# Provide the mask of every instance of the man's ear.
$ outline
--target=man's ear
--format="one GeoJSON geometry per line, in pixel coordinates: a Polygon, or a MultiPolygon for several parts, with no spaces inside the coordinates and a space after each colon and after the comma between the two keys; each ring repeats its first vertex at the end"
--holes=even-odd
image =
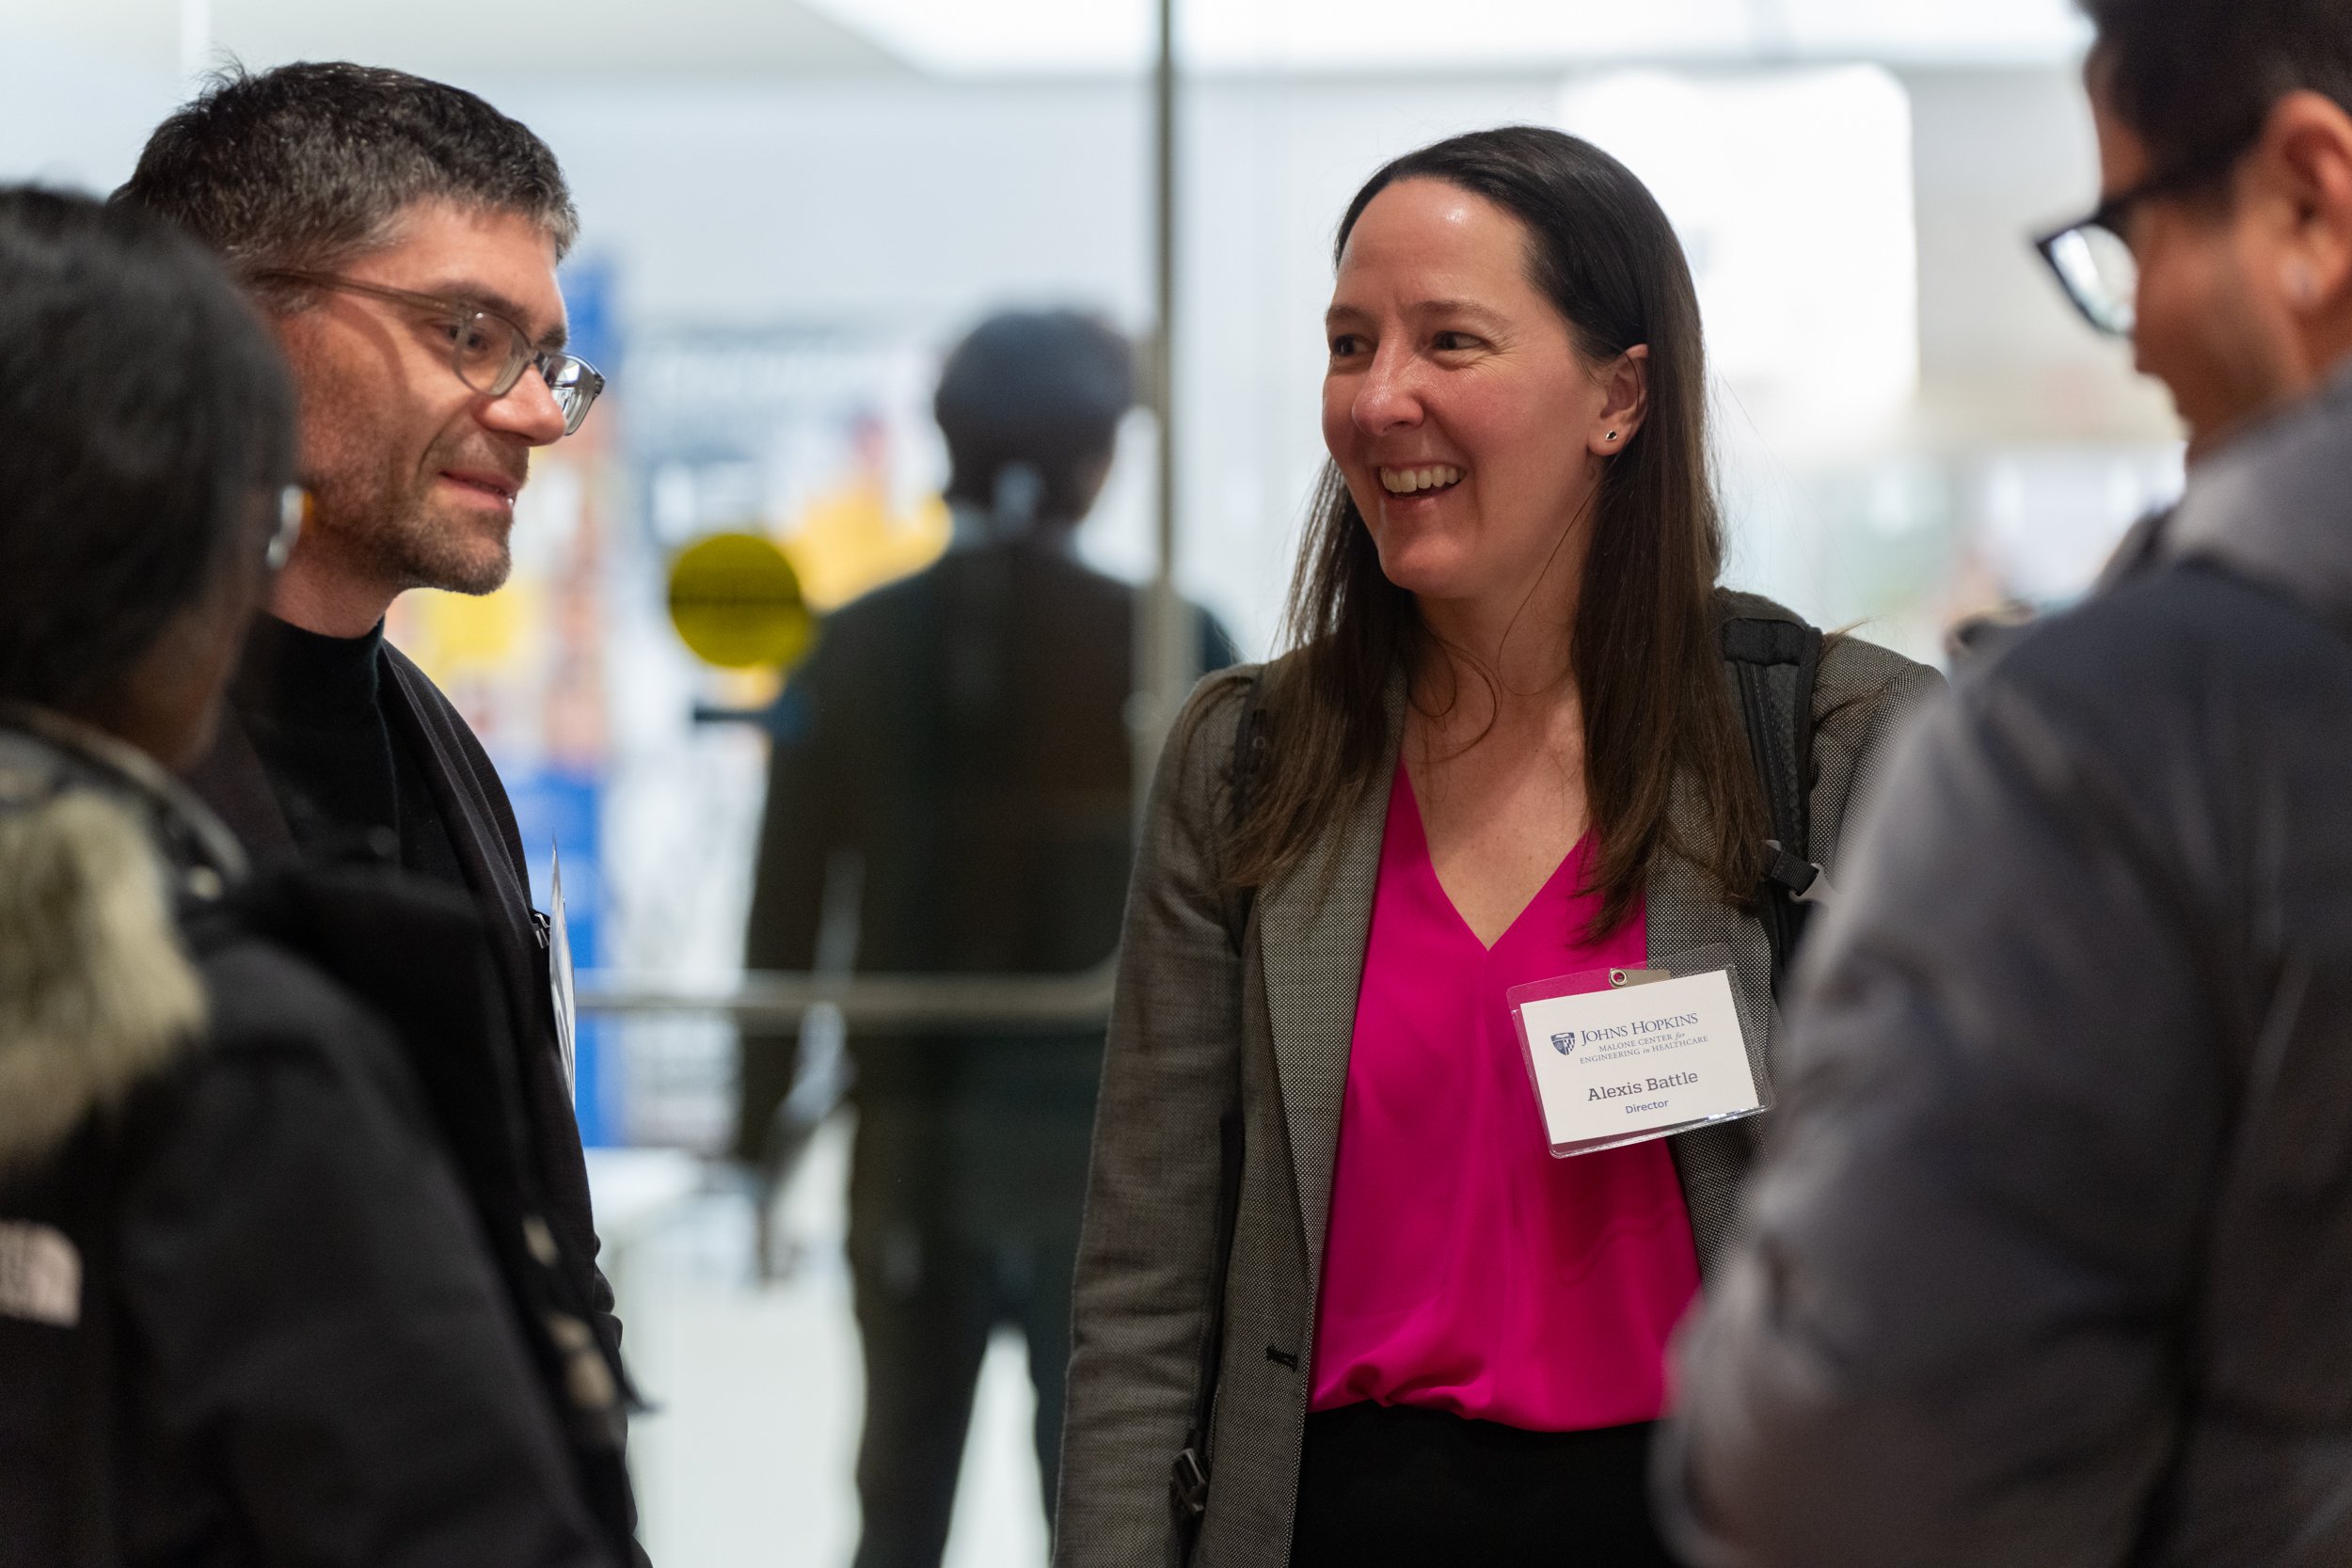
{"type": "Polygon", "coordinates": [[[2323,94],[2302,89],[2287,95],[2273,107],[2255,152],[2253,178],[2274,218],[2265,227],[2275,249],[2276,285],[2288,310],[2314,329],[2329,319],[2352,316],[2352,115],[2323,94]]]}
{"type": "Polygon", "coordinates": [[[1646,417],[1648,345],[1639,343],[1595,372],[1606,400],[1587,436],[1588,450],[1598,456],[1609,457],[1629,448],[1646,417]]]}

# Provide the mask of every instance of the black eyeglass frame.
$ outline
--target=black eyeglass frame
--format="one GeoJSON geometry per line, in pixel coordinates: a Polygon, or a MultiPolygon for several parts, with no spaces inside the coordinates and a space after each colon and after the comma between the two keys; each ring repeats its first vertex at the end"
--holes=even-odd
{"type": "Polygon", "coordinates": [[[2086,230],[2102,230],[2130,251],[2127,229],[2133,210],[2150,200],[2184,194],[2210,184],[2232,170],[2257,138],[2258,131],[2222,150],[2190,159],[2172,168],[2153,175],[2103,200],[2090,214],[2033,237],[2033,247],[2052,272],[2070,303],[2094,329],[2107,336],[2130,337],[2137,322],[2119,323],[2082,293],[2058,253],[2067,239],[2086,230]]]}
{"type": "Polygon", "coordinates": [[[317,272],[276,268],[254,275],[256,284],[283,283],[353,293],[457,319],[462,325],[478,319],[496,323],[509,334],[508,355],[500,372],[485,386],[469,376],[464,364],[463,338],[452,345],[451,367],[463,384],[488,398],[502,398],[512,391],[526,369],[535,369],[565,417],[564,436],[576,435],[606,384],[605,376],[582,357],[563,351],[540,349],[523,327],[502,312],[471,300],[421,293],[317,272]]]}

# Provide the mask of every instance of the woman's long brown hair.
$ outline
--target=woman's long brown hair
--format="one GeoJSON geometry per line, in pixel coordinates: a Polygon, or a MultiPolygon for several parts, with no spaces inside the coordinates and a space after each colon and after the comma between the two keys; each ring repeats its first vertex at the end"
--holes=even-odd
{"type": "MultiPolygon", "coordinates": [[[[1585,359],[1603,366],[1636,345],[1647,344],[1647,418],[1624,451],[1609,460],[1594,504],[1569,650],[1584,723],[1587,807],[1597,847],[1587,889],[1602,895],[1596,936],[1626,920],[1660,854],[1681,853],[1712,874],[1729,902],[1743,902],[1757,880],[1768,830],[1764,800],[1717,650],[1714,591],[1724,547],[1708,463],[1704,353],[1695,292],[1677,237],[1649,191],[1618,161],[1586,142],[1555,131],[1516,126],[1454,137],[1392,161],[1359,190],[1338,228],[1334,263],[1366,206],[1385,187],[1403,179],[1436,179],[1483,197],[1517,216],[1529,235],[1529,276],[1561,313],[1585,359]],[[1701,842],[1682,843],[1670,823],[1674,794],[1693,787],[1707,824],[1701,842]]],[[[1383,694],[1393,669],[1414,670],[1436,650],[1410,594],[1385,578],[1373,540],[1336,467],[1327,467],[1311,508],[1285,615],[1285,641],[1296,655],[1259,698],[1266,740],[1241,804],[1228,866],[1236,885],[1260,886],[1279,875],[1370,790],[1384,785],[1391,762],[1383,694]]]]}

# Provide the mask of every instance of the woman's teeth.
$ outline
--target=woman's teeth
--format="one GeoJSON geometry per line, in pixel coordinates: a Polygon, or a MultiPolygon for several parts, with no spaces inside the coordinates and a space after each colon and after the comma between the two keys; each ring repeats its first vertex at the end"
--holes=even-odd
{"type": "Polygon", "coordinates": [[[1379,468],[1378,477],[1385,489],[1393,494],[1410,494],[1418,491],[1446,488],[1460,481],[1463,476],[1462,470],[1449,464],[1407,468],[1379,468]]]}

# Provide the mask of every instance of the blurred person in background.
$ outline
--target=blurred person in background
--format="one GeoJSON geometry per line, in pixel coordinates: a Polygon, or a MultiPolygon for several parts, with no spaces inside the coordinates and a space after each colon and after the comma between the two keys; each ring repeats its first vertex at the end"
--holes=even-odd
{"type": "Polygon", "coordinates": [[[249,637],[217,742],[190,770],[192,784],[258,858],[375,856],[471,897],[491,932],[537,1166],[562,1259],[593,1303],[596,1337],[618,1376],[619,1326],[596,1259],[598,1244],[551,988],[547,920],[532,910],[524,847],[500,777],[454,705],[382,635],[391,601],[412,588],[487,594],[507,579],[514,510],[532,452],[579,428],[602,379],[563,350],[567,323],[555,268],[575,237],[578,219],[555,156],[535,135],[468,92],[396,71],[333,62],[225,76],[158,127],[116,200],[164,215],[225,259],[275,327],[300,393],[299,473],[316,506],[249,637]]]}
{"type": "Polygon", "coordinates": [[[1440,141],[1375,172],[1339,225],[1322,418],[1331,462],[1302,545],[1282,658],[1203,683],[1175,730],[1149,806],[1120,959],[1079,1269],[1057,1563],[1074,1568],[1199,1560],[1221,1564],[1664,1563],[1644,1481],[1668,1338],[1719,1255],[1756,1123],[1741,1120],[1556,1159],[1504,993],[1518,984],[1723,950],[1766,1049],[1786,894],[1838,868],[1842,817],[1903,709],[1936,675],[1854,638],[1822,639],[1782,608],[1718,587],[1723,541],[1707,464],[1705,357],[1693,283],[1673,229],[1645,186],[1607,153],[1556,131],[1513,127],[1440,141]],[[1786,760],[1786,790],[1764,784],[1758,755],[1786,760]],[[1782,809],[1810,816],[1792,857],[1782,809]]]}
{"type": "MultiPolygon", "coordinates": [[[[810,970],[830,946],[859,972],[1073,975],[1106,961],[1116,946],[1133,848],[1133,738],[1127,724],[1140,592],[1082,564],[1073,543],[1106,478],[1134,381],[1130,344],[1091,316],[1055,310],[1001,314],[980,324],[947,357],[934,404],[948,451],[955,545],[934,566],[860,599],[827,620],[818,648],[787,692],[802,721],[773,751],[745,952],[752,970],[810,970]]],[[[1006,1323],[1024,1335],[1038,1402],[1035,1438],[1049,1515],[1055,1493],[1073,1270],[1103,1044],[1102,1028],[978,1025],[949,1030],[853,1031],[848,1041],[857,1117],[848,1243],[866,1366],[866,1412],[857,1469],[863,1516],[858,1568],[936,1565],[944,1548],[977,1375],[992,1330],[1006,1323]]],[[[769,1149],[796,1069],[793,1038],[746,1034],[739,1154],[756,1161],[769,1149]]],[[[1212,619],[1194,610],[1204,666],[1230,664],[1232,645],[1212,619]]]]}
{"type": "Polygon", "coordinates": [[[2086,69],[2105,193],[2093,216],[2042,242],[2086,316],[2135,340],[2139,366],[2167,384],[2191,436],[2185,499],[2128,541],[2092,599],[1982,656],[1897,759],[1804,984],[1779,1132],[1748,1209],[1752,1229],[1684,1354],[1686,1407],[1659,1475],[1695,1562],[1787,1567],[2144,1564],[2318,1568],[2352,1562],[2352,4],[2344,0],[2092,0],[2097,37],[2086,69]]]}
{"type": "Polygon", "coordinates": [[[528,1254],[511,1101],[482,1059],[452,1059],[497,1016],[479,921],[459,899],[348,872],[247,879],[236,843],[170,776],[208,744],[246,626],[291,536],[294,397],[269,333],[211,256],[155,217],[19,186],[0,195],[0,1559],[11,1564],[619,1564],[628,1537],[615,1440],[619,1406],[565,1278],[528,1254]],[[444,958],[425,995],[387,954],[444,958]]]}

